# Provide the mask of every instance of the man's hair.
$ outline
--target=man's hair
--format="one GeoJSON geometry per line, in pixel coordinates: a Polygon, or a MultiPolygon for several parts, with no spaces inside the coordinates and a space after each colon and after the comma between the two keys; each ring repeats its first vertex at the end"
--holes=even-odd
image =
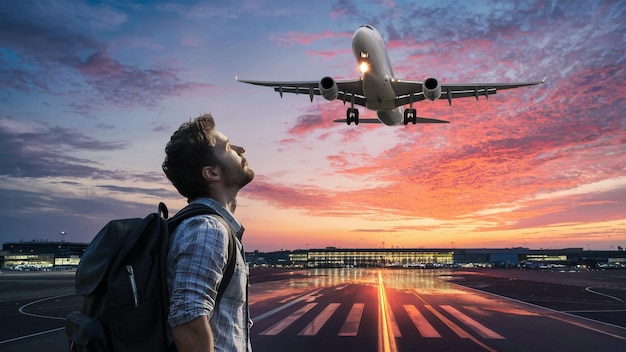
{"type": "Polygon", "coordinates": [[[208,195],[207,183],[202,174],[203,167],[208,166],[214,166],[218,165],[218,161],[216,157],[214,148],[216,143],[214,134],[215,128],[215,122],[211,114],[208,113],[182,124],[176,132],[174,132],[165,148],[166,157],[162,165],[163,171],[181,195],[190,199],[208,195]]]}

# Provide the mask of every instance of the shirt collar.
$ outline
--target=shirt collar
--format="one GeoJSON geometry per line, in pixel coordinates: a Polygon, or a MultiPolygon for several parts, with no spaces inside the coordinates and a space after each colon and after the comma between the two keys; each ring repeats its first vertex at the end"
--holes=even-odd
{"type": "Polygon", "coordinates": [[[221,204],[213,199],[209,198],[201,197],[203,198],[197,198],[190,201],[189,204],[202,204],[211,208],[219,215],[226,220],[226,221],[231,227],[231,228],[235,233],[237,237],[241,239],[245,230],[241,223],[221,204]]]}

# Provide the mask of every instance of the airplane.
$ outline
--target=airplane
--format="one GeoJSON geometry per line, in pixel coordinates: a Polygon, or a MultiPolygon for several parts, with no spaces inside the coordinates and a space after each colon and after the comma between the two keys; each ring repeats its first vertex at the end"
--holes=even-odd
{"type": "Polygon", "coordinates": [[[449,123],[449,121],[417,116],[414,103],[427,100],[447,99],[452,106],[452,99],[460,98],[485,96],[487,98],[501,90],[543,84],[546,80],[531,82],[509,83],[441,83],[435,77],[428,77],[423,81],[415,81],[399,79],[394,76],[390,60],[383,38],[375,28],[369,25],[362,25],[354,33],[352,39],[352,49],[362,76],[355,79],[336,80],[329,76],[324,77],[318,81],[265,81],[243,80],[236,77],[236,81],[255,85],[272,87],[282,98],[284,93],[308,94],[312,103],[314,95],[320,95],[330,102],[337,99],[350,104],[346,112],[346,118],[333,121],[337,122],[357,125],[361,123],[382,123],[389,126],[412,123],[449,123]],[[363,106],[370,110],[376,111],[377,119],[359,119],[359,111],[354,105],[363,106]],[[403,109],[403,105],[409,105],[409,109],[403,109]]]}

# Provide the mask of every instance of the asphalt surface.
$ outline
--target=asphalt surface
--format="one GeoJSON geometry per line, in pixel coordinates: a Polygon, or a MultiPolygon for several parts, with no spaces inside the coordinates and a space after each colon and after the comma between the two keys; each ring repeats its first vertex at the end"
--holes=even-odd
{"type": "MultiPolygon", "coordinates": [[[[626,270],[573,272],[565,271],[531,271],[486,269],[476,270],[430,270],[410,269],[396,270],[356,269],[296,270],[252,269],[251,273],[250,310],[253,318],[252,341],[254,351],[506,351],[573,351],[624,350],[626,341],[626,270]]],[[[67,351],[63,320],[67,313],[80,307],[80,298],[74,294],[72,272],[5,272],[0,274],[0,351],[67,351]]]]}

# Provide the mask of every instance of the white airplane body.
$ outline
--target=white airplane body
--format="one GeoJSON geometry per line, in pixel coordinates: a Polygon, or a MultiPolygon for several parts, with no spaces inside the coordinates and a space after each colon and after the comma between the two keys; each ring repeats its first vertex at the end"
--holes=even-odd
{"type": "Polygon", "coordinates": [[[545,80],[533,82],[507,83],[462,83],[442,84],[435,78],[429,77],[422,81],[403,80],[395,78],[385,44],[379,32],[369,25],[365,25],[358,28],[354,33],[352,40],[353,53],[362,73],[362,77],[356,79],[336,80],[327,76],[318,81],[257,81],[236,79],[240,82],[263,86],[273,87],[282,97],[283,93],[308,94],[312,102],[314,95],[320,95],[330,101],[339,99],[350,104],[346,112],[346,119],[339,119],[334,122],[353,123],[382,123],[388,126],[412,123],[448,123],[448,121],[429,118],[418,117],[412,104],[424,100],[447,99],[450,105],[455,98],[487,96],[494,94],[499,90],[542,84],[545,80]],[[359,119],[359,112],[355,104],[377,112],[377,119],[359,119]],[[403,109],[403,105],[409,105],[408,109],[403,109]]]}

